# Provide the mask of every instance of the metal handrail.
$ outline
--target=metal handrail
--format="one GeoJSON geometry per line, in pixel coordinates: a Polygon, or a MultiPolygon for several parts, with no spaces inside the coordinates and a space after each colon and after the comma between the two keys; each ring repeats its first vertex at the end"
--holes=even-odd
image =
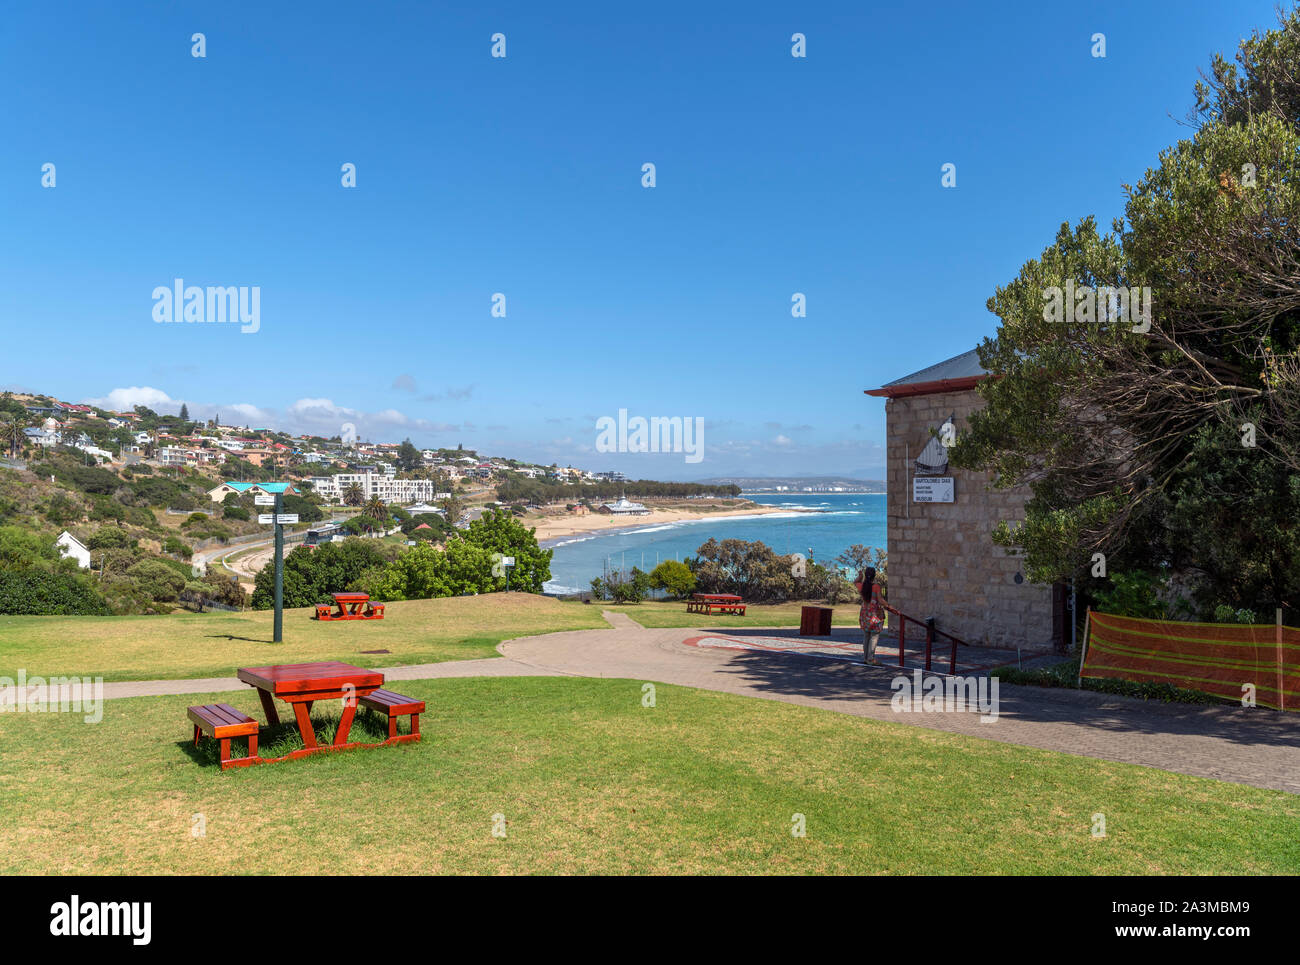
{"type": "Polygon", "coordinates": [[[905,635],[906,622],[910,620],[926,629],[925,671],[932,671],[932,652],[935,634],[944,637],[952,642],[949,671],[950,675],[955,673],[957,649],[958,645],[970,647],[968,643],[947,632],[938,629],[935,625],[935,617],[922,621],[903,612],[881,601],[884,609],[895,614],[901,618],[899,626],[899,653],[898,666],[904,667],[905,635]]]}

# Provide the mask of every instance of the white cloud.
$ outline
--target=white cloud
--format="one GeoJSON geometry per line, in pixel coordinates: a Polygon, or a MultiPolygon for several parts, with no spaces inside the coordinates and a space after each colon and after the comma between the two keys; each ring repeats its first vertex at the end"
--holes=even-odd
{"type": "Polygon", "coordinates": [[[162,390],[146,386],[133,386],[114,389],[102,398],[87,400],[90,404],[115,411],[128,411],[136,405],[142,405],[160,412],[168,410],[167,414],[172,414],[180,408],[181,402],[172,398],[162,390]]]}

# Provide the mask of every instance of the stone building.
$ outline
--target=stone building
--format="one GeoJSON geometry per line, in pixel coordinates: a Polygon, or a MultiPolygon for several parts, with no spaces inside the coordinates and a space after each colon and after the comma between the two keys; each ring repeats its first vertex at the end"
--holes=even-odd
{"type": "Polygon", "coordinates": [[[993,543],[990,535],[1000,520],[1023,521],[1028,489],[995,490],[988,484],[990,475],[949,467],[944,440],[952,441],[972,412],[984,405],[974,386],[987,375],[974,350],[866,392],[886,399],[887,439],[887,483],[888,603],[920,621],[934,616],[937,626],[972,644],[1046,650],[1063,648],[1069,628],[1063,587],[1030,584],[1023,574],[1020,559],[993,543]]]}

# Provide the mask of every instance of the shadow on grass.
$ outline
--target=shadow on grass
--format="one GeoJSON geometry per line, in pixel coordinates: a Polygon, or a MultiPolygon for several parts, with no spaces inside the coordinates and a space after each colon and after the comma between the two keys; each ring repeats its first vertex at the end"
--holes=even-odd
{"type": "MultiPolygon", "coordinates": [[[[306,747],[295,723],[282,721],[279,725],[264,725],[260,727],[258,737],[258,756],[265,759],[281,757],[306,747]]],[[[349,731],[348,743],[380,744],[388,738],[386,718],[366,708],[358,708],[349,731]]],[[[203,734],[196,748],[191,737],[176,743],[192,761],[202,766],[220,768],[220,742],[203,734]]],[[[334,741],[340,720],[339,716],[313,713],[310,718],[318,745],[328,745],[334,741]]],[[[231,755],[237,760],[246,754],[246,738],[231,738],[231,755]]],[[[401,722],[398,727],[398,734],[409,734],[409,722],[401,722]]]]}

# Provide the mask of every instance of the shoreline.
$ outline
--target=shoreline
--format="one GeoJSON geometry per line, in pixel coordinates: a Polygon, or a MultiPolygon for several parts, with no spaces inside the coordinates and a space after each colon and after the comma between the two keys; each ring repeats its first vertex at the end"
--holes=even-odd
{"type": "Polygon", "coordinates": [[[649,514],[633,517],[617,517],[594,513],[585,516],[545,517],[535,520],[525,520],[523,524],[534,526],[538,543],[543,549],[552,548],[560,541],[573,537],[610,535],[635,531],[670,523],[725,519],[750,516],[797,513],[807,511],[786,507],[759,506],[746,508],[722,509],[711,512],[680,509],[652,509],[649,514]]]}

